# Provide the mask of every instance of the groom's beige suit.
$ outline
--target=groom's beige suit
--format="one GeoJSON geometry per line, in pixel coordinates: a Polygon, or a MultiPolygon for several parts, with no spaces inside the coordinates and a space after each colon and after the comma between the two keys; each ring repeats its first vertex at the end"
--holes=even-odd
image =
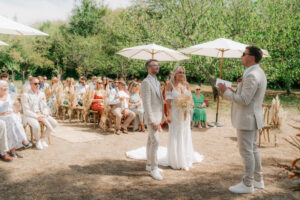
{"type": "Polygon", "coordinates": [[[248,71],[244,75],[242,81],[238,84],[237,89],[234,93],[228,89],[224,92],[223,97],[225,99],[232,101],[231,118],[233,126],[237,129],[237,133],[239,148],[240,153],[243,159],[245,167],[245,175],[243,180],[245,185],[250,186],[253,184],[253,180],[261,181],[262,177],[262,170],[260,156],[257,146],[257,131],[264,126],[264,122],[262,106],[266,89],[267,83],[266,77],[264,72],[257,64],[250,67],[248,71]]]}
{"type": "Polygon", "coordinates": [[[143,104],[145,115],[145,123],[147,124],[147,128],[149,133],[146,150],[147,156],[147,165],[151,166],[151,170],[157,169],[158,165],[157,156],[157,152],[159,144],[159,139],[158,130],[154,130],[152,127],[152,123],[156,123],[159,127],[163,119],[164,115],[163,99],[160,88],[160,84],[157,79],[153,77],[149,74],[143,81],[141,87],[141,92],[143,104]]]}

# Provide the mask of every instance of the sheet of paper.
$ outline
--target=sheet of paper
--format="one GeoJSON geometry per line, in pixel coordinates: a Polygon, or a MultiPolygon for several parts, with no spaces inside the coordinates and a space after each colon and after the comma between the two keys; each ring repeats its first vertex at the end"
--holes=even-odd
{"type": "Polygon", "coordinates": [[[217,78],[216,83],[216,87],[219,87],[217,85],[220,83],[222,83],[226,85],[227,87],[231,87],[232,86],[232,82],[231,82],[217,78]]]}

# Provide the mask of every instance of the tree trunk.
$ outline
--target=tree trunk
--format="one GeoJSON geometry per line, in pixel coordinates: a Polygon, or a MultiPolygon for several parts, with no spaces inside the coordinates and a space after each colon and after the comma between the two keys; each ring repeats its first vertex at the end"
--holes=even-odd
{"type": "Polygon", "coordinates": [[[14,72],[15,71],[11,70],[11,79],[14,84],[15,79],[14,76],[14,72]]]}
{"type": "Polygon", "coordinates": [[[290,81],[287,81],[286,84],[286,90],[288,97],[291,93],[291,85],[290,81]]]}
{"type": "Polygon", "coordinates": [[[24,86],[25,80],[25,70],[22,70],[22,83],[24,86]]]}

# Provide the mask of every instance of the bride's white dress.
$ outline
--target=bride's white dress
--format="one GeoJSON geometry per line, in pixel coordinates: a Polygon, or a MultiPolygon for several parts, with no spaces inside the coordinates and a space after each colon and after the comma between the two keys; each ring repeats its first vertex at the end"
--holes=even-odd
{"type": "MultiPolygon", "coordinates": [[[[182,169],[191,168],[193,163],[201,162],[204,157],[198,153],[193,151],[193,147],[191,135],[191,126],[190,128],[191,117],[188,112],[184,120],[184,112],[180,109],[176,108],[173,101],[181,94],[174,86],[172,92],[166,92],[166,99],[171,99],[172,117],[172,121],[169,125],[168,148],[164,147],[159,147],[157,152],[158,160],[158,164],[164,166],[169,166],[175,169],[182,169]]],[[[126,156],[130,158],[142,160],[146,160],[146,147],[142,147],[132,151],[126,152],[126,156]]],[[[184,93],[190,93],[190,91],[184,88],[184,93]]]]}

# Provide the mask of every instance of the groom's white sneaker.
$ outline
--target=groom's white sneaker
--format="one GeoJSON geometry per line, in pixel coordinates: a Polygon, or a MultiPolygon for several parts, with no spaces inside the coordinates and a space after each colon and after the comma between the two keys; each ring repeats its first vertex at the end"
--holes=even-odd
{"type": "Polygon", "coordinates": [[[264,189],[264,181],[263,180],[259,182],[258,182],[254,180],[254,188],[260,189],[264,189]]]}
{"type": "Polygon", "coordinates": [[[229,189],[231,192],[241,194],[252,193],[254,192],[254,188],[253,186],[249,187],[244,184],[243,181],[238,184],[230,187],[229,188],[229,189]]]}
{"type": "Polygon", "coordinates": [[[163,178],[158,170],[159,169],[154,169],[156,170],[151,170],[150,175],[151,173],[151,175],[155,180],[159,180],[159,181],[163,180],[163,178]]]}
{"type": "MultiPolygon", "coordinates": [[[[146,166],[146,171],[150,171],[149,172],[151,171],[151,166],[147,165],[146,166]]],[[[159,172],[163,172],[163,169],[159,168],[157,168],[159,172]]]]}

